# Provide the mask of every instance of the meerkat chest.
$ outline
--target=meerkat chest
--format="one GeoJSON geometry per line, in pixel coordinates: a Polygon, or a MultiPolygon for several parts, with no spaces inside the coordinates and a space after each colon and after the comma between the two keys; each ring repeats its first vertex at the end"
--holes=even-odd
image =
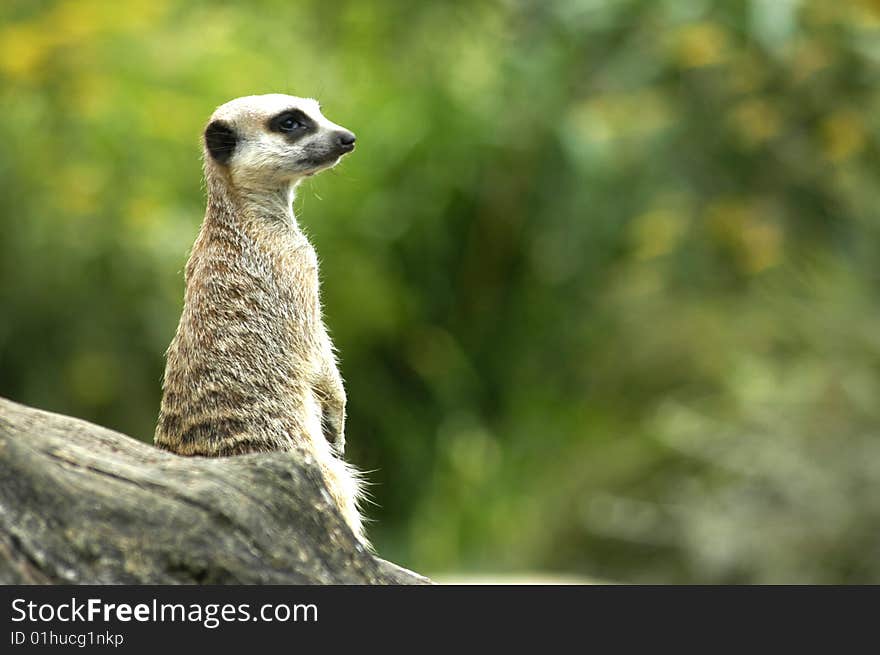
{"type": "Polygon", "coordinates": [[[289,284],[294,286],[305,285],[312,287],[317,284],[319,274],[318,269],[319,265],[316,251],[309,242],[293,244],[280,250],[275,259],[276,273],[280,281],[284,284],[289,284]]]}
{"type": "Polygon", "coordinates": [[[254,239],[259,258],[264,260],[265,264],[270,270],[271,277],[281,285],[296,284],[303,280],[310,278],[317,278],[318,272],[318,258],[314,248],[303,234],[296,232],[268,230],[257,234],[254,239]]]}
{"type": "Polygon", "coordinates": [[[319,291],[319,267],[317,254],[313,246],[304,239],[287,243],[284,247],[277,250],[273,259],[274,276],[281,292],[293,306],[294,314],[314,319],[318,315],[320,306],[319,291]]]}
{"type": "Polygon", "coordinates": [[[268,309],[273,313],[279,313],[292,319],[292,328],[302,324],[310,324],[320,319],[318,258],[315,250],[303,234],[297,230],[279,229],[262,229],[251,235],[257,269],[255,273],[262,279],[268,293],[264,298],[274,305],[268,309]]]}

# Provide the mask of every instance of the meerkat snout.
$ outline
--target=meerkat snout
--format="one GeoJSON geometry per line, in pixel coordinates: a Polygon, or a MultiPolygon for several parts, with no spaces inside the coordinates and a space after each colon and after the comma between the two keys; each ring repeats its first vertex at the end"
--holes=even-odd
{"type": "Polygon", "coordinates": [[[347,130],[344,130],[338,134],[337,138],[338,142],[345,152],[349,152],[354,149],[356,140],[355,134],[347,130]]]}

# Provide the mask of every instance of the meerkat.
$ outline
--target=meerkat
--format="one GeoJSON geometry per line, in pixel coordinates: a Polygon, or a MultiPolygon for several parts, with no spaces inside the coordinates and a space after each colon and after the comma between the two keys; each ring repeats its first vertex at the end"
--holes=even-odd
{"type": "Polygon", "coordinates": [[[155,435],[155,445],[181,455],[218,456],[306,448],[320,465],[328,491],[358,539],[367,546],[359,507],[361,487],[358,471],[344,461],[346,397],[332,342],[322,318],[316,251],[297,224],[292,205],[296,187],[305,178],[332,167],[355,148],[355,134],[324,117],[316,100],[276,94],[237,98],[217,108],[204,131],[204,172],[207,194],[206,213],[185,269],[185,301],[179,325],[168,350],[160,412],[155,435]]]}

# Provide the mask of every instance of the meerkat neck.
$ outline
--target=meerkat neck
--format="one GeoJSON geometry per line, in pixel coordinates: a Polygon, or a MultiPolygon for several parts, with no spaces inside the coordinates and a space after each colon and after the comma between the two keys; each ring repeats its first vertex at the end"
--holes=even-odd
{"type": "Polygon", "coordinates": [[[243,219],[258,224],[267,224],[288,226],[299,232],[299,227],[293,209],[293,203],[295,196],[295,189],[293,185],[284,188],[266,190],[262,189],[242,189],[239,194],[241,201],[241,215],[243,219]]]}
{"type": "Polygon", "coordinates": [[[243,185],[234,188],[229,179],[221,173],[213,170],[206,170],[206,182],[208,193],[208,208],[207,215],[220,224],[238,225],[242,227],[253,227],[258,229],[262,226],[282,227],[291,229],[297,233],[301,232],[293,210],[293,203],[295,196],[296,183],[276,188],[250,187],[243,185]]]}

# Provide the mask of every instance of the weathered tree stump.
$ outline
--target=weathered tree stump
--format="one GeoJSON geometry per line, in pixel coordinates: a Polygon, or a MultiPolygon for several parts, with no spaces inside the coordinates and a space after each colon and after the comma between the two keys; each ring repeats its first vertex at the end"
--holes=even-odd
{"type": "Polygon", "coordinates": [[[355,539],[326,492],[317,464],[304,452],[258,454],[224,458],[185,458],[159,450],[134,439],[81,420],[28,408],[0,398],[0,583],[191,584],[397,584],[428,583],[427,579],[374,556],[355,539]]]}

